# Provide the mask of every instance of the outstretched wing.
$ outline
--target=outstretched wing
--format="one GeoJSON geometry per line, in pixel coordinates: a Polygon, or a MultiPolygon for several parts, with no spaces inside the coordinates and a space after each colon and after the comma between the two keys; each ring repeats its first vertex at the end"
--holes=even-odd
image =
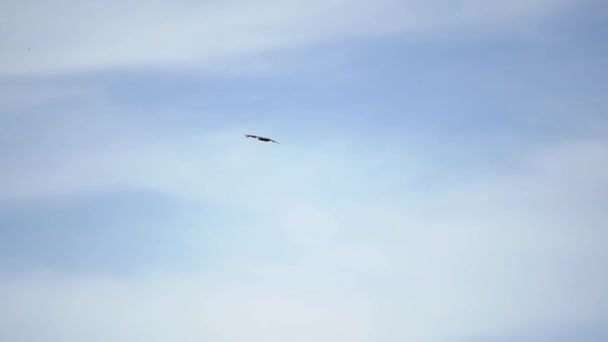
{"type": "Polygon", "coordinates": [[[244,135],[248,138],[259,138],[259,137],[255,135],[246,134],[244,135]]]}

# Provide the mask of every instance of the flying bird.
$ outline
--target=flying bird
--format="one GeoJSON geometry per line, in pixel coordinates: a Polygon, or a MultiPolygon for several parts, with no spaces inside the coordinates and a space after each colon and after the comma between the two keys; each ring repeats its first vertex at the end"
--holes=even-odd
{"type": "Polygon", "coordinates": [[[279,144],[278,142],[272,139],[265,137],[255,135],[245,134],[245,137],[250,138],[255,138],[261,141],[268,142],[270,141],[275,143],[279,144]]]}

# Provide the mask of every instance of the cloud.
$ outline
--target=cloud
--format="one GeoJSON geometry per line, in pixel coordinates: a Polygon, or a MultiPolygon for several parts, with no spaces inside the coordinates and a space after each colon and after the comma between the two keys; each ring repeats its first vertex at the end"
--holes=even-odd
{"type": "MultiPolygon", "coordinates": [[[[348,0],[316,1],[258,1],[254,4],[246,1],[217,2],[207,1],[202,3],[153,1],[124,3],[116,2],[96,2],[84,4],[64,0],[47,7],[37,1],[9,2],[2,13],[5,29],[0,37],[0,74],[28,74],[95,71],[117,68],[121,69],[144,68],[154,66],[176,69],[227,70],[252,60],[262,54],[348,38],[390,33],[417,34],[421,32],[467,27],[482,31],[492,31],[494,27],[527,28],[537,21],[571,4],[567,1],[545,0],[506,2],[481,2],[467,0],[447,3],[440,1],[399,1],[385,0],[367,4],[348,0]]],[[[262,61],[262,69],[270,62],[262,61]]]]}
{"type": "Polygon", "coordinates": [[[214,341],[250,339],[256,341],[276,341],[290,336],[296,341],[304,341],[315,337],[325,339],[335,336],[351,337],[359,341],[357,335],[367,329],[364,300],[345,300],[330,293],[301,292],[294,295],[294,288],[282,288],[281,284],[242,282],[220,287],[213,281],[186,277],[144,282],[125,279],[106,279],[102,278],[84,279],[43,275],[34,276],[8,284],[3,283],[1,293],[11,293],[13,298],[2,298],[7,305],[3,322],[16,324],[11,326],[2,324],[0,334],[16,341],[32,341],[42,337],[48,340],[64,341],[117,339],[123,341],[143,338],[150,341],[159,341],[174,338],[184,341],[208,340],[214,341]],[[24,325],[35,323],[41,329],[27,329],[24,325]],[[358,326],[352,327],[352,322],[359,322],[358,326]],[[322,330],[317,329],[320,324],[326,328],[322,330]],[[42,287],[36,284],[53,284],[42,287]]]}

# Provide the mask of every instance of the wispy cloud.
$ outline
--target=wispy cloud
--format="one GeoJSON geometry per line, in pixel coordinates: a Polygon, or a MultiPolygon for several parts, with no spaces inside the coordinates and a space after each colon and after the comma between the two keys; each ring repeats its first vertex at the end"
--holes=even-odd
{"type": "Polygon", "coordinates": [[[119,68],[142,68],[156,66],[172,68],[192,68],[212,71],[233,60],[240,64],[259,54],[347,38],[383,33],[422,33],[437,30],[452,30],[460,28],[473,28],[477,30],[491,30],[495,27],[519,30],[533,28],[537,21],[564,8],[570,2],[557,0],[545,0],[506,2],[459,1],[447,3],[440,1],[423,2],[386,0],[365,4],[349,0],[311,1],[290,0],[286,1],[257,1],[205,2],[194,4],[187,2],[133,2],[128,5],[117,2],[97,2],[82,4],[69,1],[59,1],[48,7],[36,1],[8,2],[2,15],[5,27],[0,44],[2,53],[0,71],[4,74],[73,72],[119,68]]]}

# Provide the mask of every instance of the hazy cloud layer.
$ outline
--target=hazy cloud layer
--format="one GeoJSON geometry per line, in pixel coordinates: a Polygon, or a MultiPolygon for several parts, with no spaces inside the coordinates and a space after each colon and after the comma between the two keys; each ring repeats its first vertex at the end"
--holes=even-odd
{"type": "MultiPolygon", "coordinates": [[[[157,266],[142,264],[145,276],[66,274],[49,262],[49,272],[6,278],[3,282],[3,334],[25,342],[45,336],[59,342],[95,338],[161,340],[177,336],[185,340],[322,340],[347,339],[360,341],[408,339],[426,341],[480,335],[602,319],[606,314],[608,278],[602,275],[608,259],[604,246],[606,239],[604,201],[608,170],[608,144],[605,140],[575,141],[533,152],[525,156],[504,175],[493,175],[436,191],[414,191],[408,187],[408,179],[416,176],[405,166],[413,155],[399,157],[399,165],[382,157],[357,153],[357,145],[346,142],[335,147],[312,144],[308,149],[286,146],[281,150],[262,145],[230,142],[237,132],[185,144],[177,142],[110,153],[100,149],[56,159],[53,164],[18,176],[22,183],[3,176],[4,198],[62,197],[127,188],[153,190],[197,203],[214,203],[235,213],[256,213],[233,223],[255,231],[249,243],[236,240],[234,236],[215,236],[215,243],[224,246],[224,253],[208,254],[210,232],[230,227],[213,224],[215,215],[182,214],[181,220],[169,223],[175,241],[166,240],[166,248],[187,248],[186,258],[212,259],[216,266],[200,275],[184,275],[164,266],[159,254],[178,262],[169,250],[156,249],[157,266]],[[276,244],[287,246],[282,263],[259,257],[266,248],[277,248],[276,244]],[[392,167],[399,171],[389,177],[373,177],[392,167]],[[34,331],[25,328],[28,324],[44,325],[34,331]],[[273,236],[275,243],[268,245],[262,241],[273,236]],[[229,247],[236,243],[244,250],[229,247]]],[[[146,243],[146,233],[138,233],[141,241],[129,239],[137,256],[137,243],[146,243]]],[[[80,251],[71,258],[85,258],[92,251],[80,251]]],[[[140,219],[154,235],[160,230],[140,219]]],[[[54,230],[65,238],[76,232],[54,230]]],[[[116,232],[117,241],[107,248],[128,237],[116,232]]],[[[72,229],[96,229],[83,226],[72,229]]]]}

